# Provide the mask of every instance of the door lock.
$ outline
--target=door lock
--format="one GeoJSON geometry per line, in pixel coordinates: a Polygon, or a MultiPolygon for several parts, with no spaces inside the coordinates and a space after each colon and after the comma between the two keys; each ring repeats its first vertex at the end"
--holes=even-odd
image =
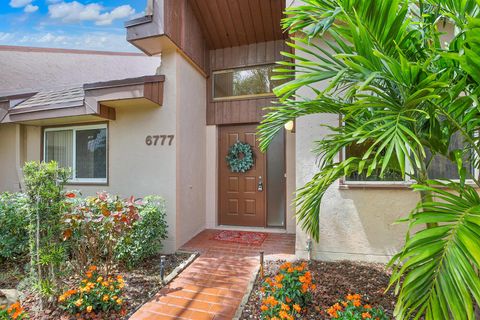
{"type": "Polygon", "coordinates": [[[263,183],[262,176],[259,176],[258,181],[258,191],[263,191],[263,183]]]}

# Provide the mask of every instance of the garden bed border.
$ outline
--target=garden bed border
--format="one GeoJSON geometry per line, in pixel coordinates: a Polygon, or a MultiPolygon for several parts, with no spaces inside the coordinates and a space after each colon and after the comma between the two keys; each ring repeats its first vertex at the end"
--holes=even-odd
{"type": "Polygon", "coordinates": [[[239,320],[243,313],[243,311],[245,307],[248,302],[253,290],[255,284],[257,279],[259,276],[260,266],[258,265],[253,272],[248,284],[247,289],[242,299],[240,304],[237,309],[235,314],[232,320],[239,320]]]}

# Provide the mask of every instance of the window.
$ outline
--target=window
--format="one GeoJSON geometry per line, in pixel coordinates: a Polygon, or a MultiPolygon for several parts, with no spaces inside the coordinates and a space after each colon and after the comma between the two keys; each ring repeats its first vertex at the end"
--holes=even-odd
{"type": "MultiPolygon", "coordinates": [[[[408,182],[411,178],[407,176],[405,181],[401,176],[401,172],[396,158],[392,155],[391,162],[391,166],[386,170],[383,178],[379,178],[380,169],[378,169],[367,178],[365,173],[359,174],[356,172],[345,178],[346,183],[366,182],[381,183],[403,183],[408,182]]],[[[436,155],[434,159],[432,159],[427,170],[429,179],[450,179],[454,180],[459,178],[456,164],[442,156],[436,155]]],[[[372,144],[367,143],[352,146],[345,149],[345,157],[347,158],[352,156],[361,157],[372,144]]],[[[453,150],[462,148],[463,143],[460,135],[453,135],[450,145],[450,149],[453,150]]],[[[464,165],[471,174],[478,174],[477,170],[464,158],[464,165]]],[[[427,156],[427,163],[431,155],[430,151],[426,150],[427,156]]]]}
{"type": "Polygon", "coordinates": [[[274,65],[255,66],[254,67],[220,71],[213,73],[213,98],[217,99],[234,98],[263,95],[272,95],[273,88],[279,84],[277,81],[271,81],[274,65]]]}
{"type": "Polygon", "coordinates": [[[45,129],[44,134],[44,159],[47,163],[52,160],[58,162],[59,166],[65,168],[69,167],[72,168],[72,173],[71,182],[107,183],[107,128],[106,124],[97,125],[72,127],[52,128],[45,129]]]}
{"type": "MultiPolygon", "coordinates": [[[[380,179],[380,173],[381,169],[377,168],[371,175],[367,177],[365,172],[358,174],[358,172],[355,172],[345,178],[347,182],[388,182],[393,182],[395,183],[404,182],[398,162],[395,157],[392,156],[391,160],[392,164],[391,164],[390,168],[386,169],[384,173],[384,177],[380,179]]],[[[350,146],[345,149],[345,155],[346,159],[350,157],[357,157],[362,158],[366,151],[371,147],[372,143],[364,142],[366,143],[355,145],[350,146]]]]}

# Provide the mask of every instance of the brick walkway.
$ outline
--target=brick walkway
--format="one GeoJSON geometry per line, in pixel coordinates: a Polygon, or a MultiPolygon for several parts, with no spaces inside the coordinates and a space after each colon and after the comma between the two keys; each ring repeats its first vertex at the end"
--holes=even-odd
{"type": "Polygon", "coordinates": [[[165,287],[149,302],[143,305],[129,320],[160,319],[193,319],[198,320],[209,319],[220,320],[232,319],[247,289],[248,284],[258,264],[260,251],[264,251],[266,259],[290,259],[294,253],[295,235],[269,233],[262,245],[257,246],[210,240],[217,231],[213,230],[205,230],[184,245],[181,249],[191,251],[199,251],[201,255],[171,283],[165,287]]]}

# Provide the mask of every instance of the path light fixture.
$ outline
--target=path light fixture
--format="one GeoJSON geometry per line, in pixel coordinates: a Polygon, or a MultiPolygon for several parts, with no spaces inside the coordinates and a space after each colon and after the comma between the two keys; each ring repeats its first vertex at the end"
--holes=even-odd
{"type": "Polygon", "coordinates": [[[164,255],[162,255],[160,261],[160,274],[162,283],[164,282],[165,270],[165,262],[166,256],[164,255]]]}
{"type": "Polygon", "coordinates": [[[264,252],[262,251],[260,251],[260,276],[263,280],[264,276],[264,252]]]}

